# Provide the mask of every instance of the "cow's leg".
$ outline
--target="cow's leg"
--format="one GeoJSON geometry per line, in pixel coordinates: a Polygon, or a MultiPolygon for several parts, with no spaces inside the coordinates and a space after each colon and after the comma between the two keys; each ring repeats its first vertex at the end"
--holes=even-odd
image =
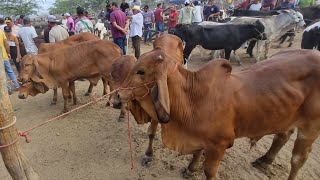
{"type": "Polygon", "coordinates": [[[250,138],[250,147],[251,145],[250,149],[252,149],[261,138],[263,138],[263,136],[258,136],[256,137],[250,138]]]}
{"type": "Polygon", "coordinates": [[[265,46],[265,51],[264,58],[267,59],[268,58],[268,54],[271,44],[271,42],[270,41],[266,41],[265,46]]]}
{"type": "Polygon", "coordinates": [[[51,105],[56,105],[57,101],[57,88],[53,88],[54,96],[53,94],[53,99],[51,103],[51,105]]]}
{"type": "MultiPolygon", "coordinates": [[[[118,120],[119,122],[124,121],[126,114],[127,111],[126,110],[124,106],[121,106],[121,110],[118,120]]],[[[109,101],[108,103],[110,104],[109,101]]]]}
{"type": "Polygon", "coordinates": [[[236,53],[236,51],[233,51],[234,57],[235,57],[237,61],[239,66],[242,65],[241,59],[239,57],[236,53]]]}
{"type": "Polygon", "coordinates": [[[64,100],[64,108],[63,112],[66,113],[64,112],[68,112],[67,104],[68,104],[69,89],[68,83],[64,83],[62,86],[62,92],[64,100]]]}
{"type": "Polygon", "coordinates": [[[289,43],[288,47],[291,47],[293,43],[295,35],[295,34],[291,35],[290,34],[289,43]]]}
{"type": "Polygon", "coordinates": [[[287,142],[294,131],[294,129],[292,129],[287,132],[283,133],[280,133],[275,135],[271,146],[267,153],[263,156],[259,158],[254,162],[253,161],[252,165],[257,167],[262,166],[262,167],[269,164],[273,164],[272,163],[280,150],[287,142]]]}
{"type": "Polygon", "coordinates": [[[225,50],[225,59],[229,60],[230,62],[230,55],[232,50],[226,49],[225,50]]]}
{"type": "Polygon", "coordinates": [[[188,178],[192,176],[193,176],[194,172],[198,171],[199,169],[199,164],[201,159],[202,153],[203,155],[203,150],[199,150],[194,153],[193,152],[193,157],[189,165],[188,164],[188,168],[184,168],[182,171],[182,174],[183,178],[188,178]]]}
{"type": "Polygon", "coordinates": [[[250,42],[248,46],[246,51],[252,59],[253,55],[253,49],[257,41],[253,40],[251,41],[250,42]]]}
{"type": "Polygon", "coordinates": [[[86,93],[85,92],[85,96],[89,96],[92,92],[92,90],[94,86],[94,84],[90,82],[90,83],[89,87],[86,93]]]}
{"type": "Polygon", "coordinates": [[[151,120],[151,123],[149,127],[148,126],[148,131],[147,131],[149,139],[149,143],[147,149],[145,153],[145,155],[142,159],[142,162],[141,162],[143,166],[147,166],[153,159],[153,146],[154,138],[156,134],[158,125],[158,122],[155,120],[151,120]]]}
{"type": "Polygon", "coordinates": [[[206,150],[205,151],[204,171],[206,176],[206,180],[213,180],[218,170],[218,169],[220,162],[223,158],[224,153],[227,148],[230,144],[220,143],[215,143],[214,146],[210,147],[210,149],[206,150]]]}
{"type": "Polygon", "coordinates": [[[292,154],[291,163],[291,169],[290,174],[288,178],[288,180],[294,180],[296,177],[299,170],[304,164],[308,157],[308,155],[311,151],[312,149],[312,145],[319,135],[319,130],[314,130],[312,125],[309,125],[309,127],[304,129],[298,129],[297,138],[295,142],[292,154]]]}
{"type": "Polygon", "coordinates": [[[280,48],[282,44],[283,44],[287,37],[287,35],[284,35],[280,37],[280,41],[281,40],[277,46],[277,48],[280,48]]]}
{"type": "Polygon", "coordinates": [[[256,62],[259,62],[260,61],[260,57],[262,49],[263,45],[264,47],[265,41],[257,41],[257,49],[256,62]]]}
{"type": "Polygon", "coordinates": [[[73,81],[71,82],[69,82],[69,88],[71,92],[70,94],[69,92],[69,97],[71,94],[72,92],[73,104],[76,105],[77,103],[77,99],[75,91],[75,82],[73,81]]]}
{"type": "Polygon", "coordinates": [[[184,64],[186,64],[189,57],[192,51],[196,46],[196,45],[186,43],[185,48],[183,53],[184,55],[184,64]]]}

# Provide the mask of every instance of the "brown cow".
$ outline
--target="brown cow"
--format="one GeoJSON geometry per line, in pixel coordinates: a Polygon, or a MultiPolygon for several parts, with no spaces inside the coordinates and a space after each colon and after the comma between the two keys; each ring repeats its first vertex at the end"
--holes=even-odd
{"type": "MultiPolygon", "coordinates": [[[[67,47],[83,42],[91,40],[95,40],[100,39],[94,35],[94,34],[86,32],[84,32],[73,36],[71,36],[62,41],[54,43],[44,43],[40,44],[38,53],[40,54],[45,53],[50,51],[54,51],[61,48],[67,47]]],[[[96,85],[96,83],[94,82],[90,82],[90,85],[87,92],[86,92],[85,96],[88,96],[92,91],[94,85],[96,85]]],[[[56,104],[57,100],[57,88],[55,88],[53,89],[54,93],[52,103],[52,104],[56,104]]],[[[102,79],[104,86],[106,86],[106,80],[104,79],[102,79]]],[[[104,94],[106,94],[106,90],[105,92],[106,87],[104,87],[103,95],[104,94]]],[[[69,85],[72,86],[74,86],[74,84],[69,85]]],[[[71,82],[69,83],[73,83],[75,82],[71,82]]],[[[68,97],[71,98],[71,96],[68,97]]]]}
{"type": "Polygon", "coordinates": [[[267,154],[259,159],[259,163],[272,163],[276,154],[287,141],[290,135],[289,131],[296,127],[298,128],[298,133],[293,150],[289,180],[295,179],[299,170],[305,162],[314,142],[320,133],[320,99],[320,52],[313,50],[289,50],[278,53],[267,60],[239,72],[231,73],[232,68],[229,62],[223,59],[219,59],[212,61],[197,71],[191,72],[176,64],[160,49],[156,49],[141,56],[130,72],[123,85],[124,89],[119,92],[121,102],[136,100],[152,119],[157,120],[162,123],[162,142],[167,148],[172,149],[184,154],[194,153],[193,159],[188,167],[188,172],[193,172],[197,169],[202,151],[205,153],[204,171],[208,180],[212,180],[215,176],[226,149],[231,147],[236,138],[245,137],[253,138],[269,134],[276,134],[273,144],[267,154]],[[148,89],[141,85],[146,85],[148,89]],[[134,89],[129,87],[138,87],[134,89]]]}
{"type": "MultiPolygon", "coordinates": [[[[145,155],[142,160],[142,165],[146,166],[152,161],[153,155],[153,141],[157,131],[158,121],[152,120],[148,114],[142,109],[138,102],[134,100],[128,103],[129,107],[128,108],[133,115],[138,124],[142,124],[146,123],[151,122],[147,132],[149,139],[149,144],[145,153],[145,155]]],[[[154,48],[156,47],[160,47],[168,54],[169,54],[171,59],[178,64],[182,64],[183,60],[183,44],[181,40],[177,36],[168,34],[159,37],[155,40],[153,44],[154,48]]],[[[115,62],[112,66],[110,72],[111,78],[111,84],[113,87],[115,89],[120,87],[124,81],[130,70],[134,65],[137,59],[133,56],[124,56],[115,61],[115,62]]],[[[113,94],[111,100],[114,106],[120,108],[121,106],[119,99],[117,98],[117,94],[113,94]]],[[[125,111],[123,107],[122,107],[120,116],[119,120],[125,117],[125,111]]]]}
{"type": "MultiPolygon", "coordinates": [[[[100,77],[108,78],[109,70],[115,59],[121,56],[120,48],[110,41],[98,40],[93,40],[81,43],[72,46],[63,48],[55,51],[37,55],[38,56],[28,55],[22,60],[22,69],[20,75],[20,79],[22,80],[23,84],[20,89],[19,98],[26,99],[28,94],[33,95],[40,93],[45,93],[49,89],[57,87],[62,87],[64,102],[64,112],[68,111],[67,108],[67,100],[69,92],[69,82],[72,82],[80,78],[86,78],[90,80],[90,82],[97,82],[100,77]]],[[[73,94],[75,90],[72,84],[70,88],[73,94]]],[[[77,102],[76,97],[73,98],[74,104],[77,102]]]]}

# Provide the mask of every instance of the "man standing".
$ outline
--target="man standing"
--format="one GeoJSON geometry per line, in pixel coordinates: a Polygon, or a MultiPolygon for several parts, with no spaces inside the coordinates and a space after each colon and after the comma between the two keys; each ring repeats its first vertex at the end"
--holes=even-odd
{"type": "Polygon", "coordinates": [[[52,28],[51,29],[49,33],[49,39],[50,43],[58,42],[63,40],[70,36],[69,35],[66,29],[60,25],[57,25],[58,19],[53,15],[49,15],[48,18],[48,26],[52,28]]]}
{"type": "Polygon", "coordinates": [[[5,26],[4,29],[8,44],[9,44],[10,50],[10,54],[11,58],[13,61],[15,65],[18,72],[19,74],[20,72],[20,62],[19,64],[21,57],[19,43],[19,42],[18,38],[14,35],[13,34],[11,28],[9,26],[5,26]]]}
{"type": "Polygon", "coordinates": [[[123,12],[127,12],[125,11],[129,8],[129,4],[125,1],[127,0],[122,0],[122,2],[120,6],[120,8],[123,12]]]}
{"type": "Polygon", "coordinates": [[[140,43],[142,35],[143,20],[143,16],[140,11],[140,6],[133,6],[132,10],[133,14],[131,18],[132,18],[130,28],[130,34],[129,34],[132,39],[133,49],[134,47],[135,53],[135,57],[138,59],[140,56],[140,43]]]}
{"type": "Polygon", "coordinates": [[[5,19],[5,23],[8,24],[6,25],[10,27],[13,35],[16,36],[18,32],[18,31],[20,28],[16,25],[14,23],[10,17],[6,17],[5,19]]]}
{"type": "Polygon", "coordinates": [[[169,15],[168,24],[167,22],[168,28],[168,33],[172,33],[177,24],[179,15],[176,9],[176,6],[174,5],[172,5],[170,10],[171,10],[169,15]]]}
{"type": "Polygon", "coordinates": [[[111,33],[113,38],[113,42],[119,46],[122,50],[122,54],[125,55],[126,55],[126,47],[125,49],[126,41],[126,36],[128,33],[128,29],[129,23],[125,14],[123,11],[119,10],[118,6],[116,2],[112,2],[111,5],[112,12],[110,15],[111,29],[111,33]]]}
{"type": "Polygon", "coordinates": [[[17,34],[17,37],[21,39],[25,47],[26,51],[28,54],[32,54],[36,55],[38,53],[38,49],[36,46],[34,41],[38,36],[33,26],[31,26],[31,22],[29,18],[28,17],[24,17],[23,22],[23,27],[20,28],[17,34]]]}
{"type": "Polygon", "coordinates": [[[188,1],[185,2],[185,7],[184,7],[180,10],[178,23],[181,24],[190,24],[192,23],[192,19],[193,13],[194,8],[190,6],[190,2],[188,1]]]}
{"type": "Polygon", "coordinates": [[[144,7],[143,17],[144,31],[144,43],[148,45],[151,45],[152,39],[152,31],[151,31],[154,20],[154,14],[150,9],[149,11],[149,7],[150,6],[146,5],[144,7]]]}
{"type": "MultiPolygon", "coordinates": [[[[14,73],[11,68],[10,62],[9,61],[10,57],[9,52],[10,54],[10,49],[8,44],[7,39],[4,32],[0,30],[0,46],[2,50],[2,55],[1,55],[4,62],[4,64],[5,70],[8,76],[13,83],[15,88],[14,90],[18,90],[19,89],[19,85],[16,77],[14,73]]],[[[8,83],[7,86],[9,95],[10,93],[11,95],[13,90],[9,84],[8,83]]]]}
{"type": "Polygon", "coordinates": [[[199,1],[194,1],[193,4],[194,4],[194,8],[192,20],[192,23],[197,24],[203,21],[203,9],[199,1]]]}
{"type": "Polygon", "coordinates": [[[248,6],[248,10],[256,11],[260,11],[260,10],[262,6],[260,2],[260,0],[253,0],[252,4],[251,4],[248,6]]]}
{"type": "Polygon", "coordinates": [[[67,22],[66,24],[69,35],[70,36],[74,35],[75,29],[75,25],[74,21],[72,17],[69,13],[66,13],[65,15],[67,18],[67,22]]]}
{"type": "Polygon", "coordinates": [[[162,35],[164,31],[164,27],[163,14],[162,4],[160,2],[158,5],[157,3],[157,8],[154,12],[156,25],[157,37],[162,35]]]}
{"type": "Polygon", "coordinates": [[[82,32],[89,32],[93,33],[93,25],[91,21],[85,16],[85,10],[83,8],[79,7],[78,6],[77,11],[78,19],[75,25],[75,34],[78,34],[82,32]]]}

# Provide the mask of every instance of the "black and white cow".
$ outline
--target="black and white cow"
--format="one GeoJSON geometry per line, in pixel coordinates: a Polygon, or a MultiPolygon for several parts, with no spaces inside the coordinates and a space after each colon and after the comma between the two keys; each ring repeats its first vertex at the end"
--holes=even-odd
{"type": "MultiPolygon", "coordinates": [[[[241,24],[237,25],[231,24],[226,24],[214,26],[188,25],[184,25],[178,24],[175,29],[174,34],[176,35],[185,42],[184,55],[185,63],[194,48],[198,45],[200,45],[204,48],[210,50],[216,50],[225,49],[225,58],[230,60],[230,53],[240,48],[243,43],[250,39],[267,39],[264,35],[264,27],[259,20],[252,24],[241,24]]],[[[240,58],[238,60],[239,64],[241,64],[240,58]]]]}
{"type": "Polygon", "coordinates": [[[301,47],[303,49],[318,49],[320,52],[320,21],[308,27],[304,30],[302,38],[301,47]]]}
{"type": "Polygon", "coordinates": [[[256,16],[256,17],[267,16],[277,15],[280,13],[277,11],[263,11],[247,10],[236,9],[232,10],[229,10],[228,12],[229,16],[256,16]]]}

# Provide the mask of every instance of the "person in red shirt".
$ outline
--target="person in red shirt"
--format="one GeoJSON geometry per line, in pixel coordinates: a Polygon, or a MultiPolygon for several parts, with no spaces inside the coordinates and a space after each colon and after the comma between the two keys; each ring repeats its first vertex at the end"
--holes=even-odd
{"type": "Polygon", "coordinates": [[[160,2],[157,6],[157,8],[154,12],[156,25],[157,37],[162,35],[164,31],[164,27],[163,14],[163,9],[161,8],[162,4],[160,2]]]}
{"type": "Polygon", "coordinates": [[[178,15],[179,16],[175,5],[173,5],[172,4],[171,9],[169,16],[168,23],[167,22],[168,28],[168,33],[169,33],[173,32],[175,27],[176,27],[178,19],[178,15]]]}

